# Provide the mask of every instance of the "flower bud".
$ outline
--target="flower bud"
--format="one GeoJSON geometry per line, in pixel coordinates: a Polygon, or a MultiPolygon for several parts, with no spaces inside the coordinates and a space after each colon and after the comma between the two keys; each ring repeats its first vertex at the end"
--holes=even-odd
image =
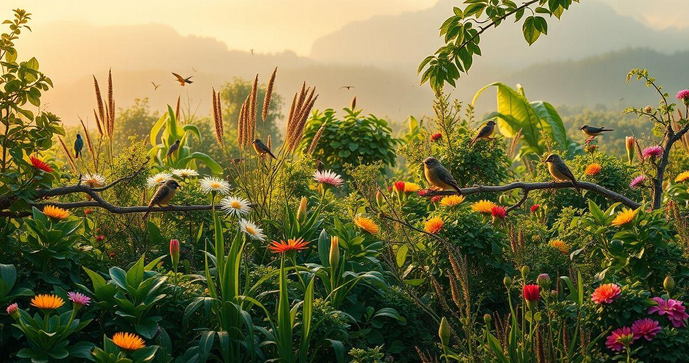
{"type": "Polygon", "coordinates": [[[675,282],[673,277],[669,275],[664,279],[663,284],[664,288],[669,292],[670,292],[674,289],[675,285],[675,282]]]}
{"type": "Polygon", "coordinates": [[[511,287],[512,283],[512,279],[508,276],[505,276],[505,278],[503,280],[504,285],[508,288],[511,287]]]}
{"type": "Polygon", "coordinates": [[[530,268],[527,266],[523,266],[521,269],[521,274],[523,279],[526,279],[528,276],[530,272],[530,268]]]}
{"type": "Polygon", "coordinates": [[[441,320],[441,321],[438,333],[440,339],[443,346],[445,347],[449,345],[450,337],[451,332],[449,324],[445,318],[444,316],[441,320]]]}
{"type": "Polygon", "coordinates": [[[306,217],[307,211],[307,199],[306,197],[302,197],[300,201],[299,207],[296,216],[298,221],[302,222],[306,217]]]}
{"type": "Polygon", "coordinates": [[[337,268],[340,259],[339,242],[339,237],[335,236],[331,236],[331,244],[329,256],[329,261],[330,265],[334,268],[337,268]]]}
{"type": "Polygon", "coordinates": [[[383,196],[381,192],[379,191],[377,191],[375,198],[376,198],[376,202],[379,208],[382,208],[383,202],[383,196]]]}
{"type": "Polygon", "coordinates": [[[483,319],[485,324],[490,324],[492,321],[492,316],[490,314],[486,313],[485,315],[484,313],[483,319]]]}
{"type": "Polygon", "coordinates": [[[6,310],[9,316],[10,315],[14,320],[18,320],[20,318],[20,314],[19,310],[18,305],[17,303],[12,303],[14,304],[9,305],[6,310]]]}
{"type": "Polygon", "coordinates": [[[553,299],[557,299],[559,296],[559,294],[557,290],[551,290],[550,293],[550,297],[553,299]]]}
{"type": "Polygon", "coordinates": [[[652,107],[649,105],[647,106],[642,110],[646,113],[650,114],[652,111],[652,107]]]}
{"type": "Polygon", "coordinates": [[[544,290],[549,288],[551,284],[551,280],[548,274],[543,273],[538,276],[536,280],[537,284],[544,290]]]}
{"type": "Polygon", "coordinates": [[[634,156],[635,152],[635,141],[634,137],[630,136],[627,136],[625,141],[627,142],[625,144],[629,163],[631,164],[633,161],[634,156]]]}
{"type": "Polygon", "coordinates": [[[173,266],[176,271],[179,262],[180,250],[180,244],[179,240],[175,239],[171,239],[169,243],[170,255],[173,266]]]}

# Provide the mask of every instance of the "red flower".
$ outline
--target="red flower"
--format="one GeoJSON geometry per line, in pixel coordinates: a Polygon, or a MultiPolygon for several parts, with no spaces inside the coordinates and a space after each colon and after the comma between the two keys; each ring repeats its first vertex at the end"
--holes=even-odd
{"type": "Polygon", "coordinates": [[[297,239],[289,239],[287,242],[283,241],[275,241],[271,242],[268,248],[274,253],[287,253],[292,251],[296,251],[303,250],[308,248],[308,243],[301,238],[297,239]]]}
{"type": "Polygon", "coordinates": [[[105,236],[101,234],[102,235],[98,235],[95,237],[96,241],[100,241],[99,242],[104,240],[105,238],[105,236]]]}
{"type": "Polygon", "coordinates": [[[426,196],[429,192],[429,190],[427,189],[422,189],[418,191],[417,194],[422,197],[426,196]]]}
{"type": "Polygon", "coordinates": [[[114,258],[115,256],[115,252],[111,252],[108,254],[110,258],[114,258]]]}
{"type": "Polygon", "coordinates": [[[592,294],[592,301],[598,304],[611,304],[615,300],[621,295],[621,290],[619,286],[613,283],[603,284],[596,288],[592,294]]]}
{"type": "Polygon", "coordinates": [[[433,203],[438,203],[442,198],[442,196],[438,195],[436,196],[431,197],[430,201],[433,203]]]}
{"type": "Polygon", "coordinates": [[[625,351],[627,346],[631,345],[634,340],[634,336],[631,328],[627,327],[623,327],[617,329],[610,334],[606,339],[606,347],[614,351],[625,351]]]}
{"type": "Polygon", "coordinates": [[[531,212],[535,212],[541,207],[537,204],[535,204],[530,207],[531,212]]]}
{"type": "Polygon", "coordinates": [[[529,284],[531,285],[525,285],[523,288],[523,295],[524,299],[528,302],[536,302],[539,300],[540,294],[540,290],[539,286],[534,284],[529,284]]]}
{"type": "Polygon", "coordinates": [[[403,181],[398,181],[394,182],[394,189],[399,192],[404,192],[405,190],[405,182],[403,181]]]}
{"type": "Polygon", "coordinates": [[[434,142],[438,141],[442,139],[442,134],[440,133],[436,133],[432,135],[431,134],[430,140],[434,142]]]}
{"type": "Polygon", "coordinates": [[[635,339],[645,338],[648,341],[652,341],[656,334],[658,334],[662,329],[657,321],[647,318],[636,320],[632,325],[632,331],[635,339]]]}
{"type": "Polygon", "coordinates": [[[54,171],[52,167],[50,165],[35,157],[31,156],[30,159],[32,165],[36,168],[44,171],[49,173],[54,171]]]}
{"type": "Polygon", "coordinates": [[[506,210],[504,207],[500,206],[495,206],[491,208],[491,213],[493,217],[497,217],[501,219],[504,219],[506,216],[506,210]]]}
{"type": "Polygon", "coordinates": [[[88,208],[84,210],[84,214],[87,215],[91,214],[93,211],[92,209],[88,208]]]}

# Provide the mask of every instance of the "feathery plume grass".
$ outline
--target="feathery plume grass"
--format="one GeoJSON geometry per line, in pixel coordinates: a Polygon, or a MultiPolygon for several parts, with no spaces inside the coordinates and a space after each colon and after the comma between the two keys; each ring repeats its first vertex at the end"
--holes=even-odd
{"type": "Polygon", "coordinates": [[[175,114],[175,118],[178,122],[180,119],[180,106],[181,96],[178,96],[177,100],[176,101],[175,114]]]}
{"type": "Polygon", "coordinates": [[[249,139],[253,139],[253,134],[254,136],[256,122],[257,112],[257,103],[258,81],[258,73],[255,77],[252,87],[250,95],[250,116],[249,120],[248,131],[249,139]]]}
{"type": "Polygon", "coordinates": [[[99,132],[100,130],[102,135],[107,133],[107,126],[105,122],[106,118],[105,110],[101,93],[99,85],[95,75],[93,75],[94,85],[96,96],[96,101],[98,112],[96,115],[96,111],[94,108],[94,114],[96,117],[96,121],[98,124],[99,132]]]}
{"type": "Polygon", "coordinates": [[[352,99],[350,108],[353,112],[355,110],[356,106],[357,99],[355,95],[352,99]]]}
{"type": "Polygon", "coordinates": [[[108,76],[108,105],[109,109],[108,120],[108,131],[109,137],[113,138],[112,137],[114,133],[115,109],[115,103],[114,101],[113,90],[112,73],[110,68],[108,76]]]}
{"type": "Polygon", "coordinates": [[[301,89],[298,94],[295,94],[290,112],[290,116],[287,122],[287,126],[286,139],[285,143],[287,150],[291,152],[295,150],[301,141],[303,135],[305,124],[318,96],[319,95],[315,95],[315,87],[306,88],[306,85],[304,81],[301,89]]]}
{"type": "Polygon", "coordinates": [[[268,135],[267,140],[267,145],[268,149],[272,149],[272,140],[271,135],[268,135]]]}
{"type": "Polygon", "coordinates": [[[223,139],[224,129],[222,117],[222,112],[220,100],[220,93],[215,94],[217,93],[213,87],[212,92],[212,98],[213,102],[212,106],[213,113],[213,117],[215,129],[215,134],[216,140],[221,148],[224,148],[224,144],[223,139]]]}
{"type": "Polygon", "coordinates": [[[90,136],[84,123],[82,119],[80,117],[79,119],[83,129],[85,138],[87,142],[87,147],[94,160],[96,159],[96,154],[93,147],[90,137],[90,136]]]}
{"type": "Polygon", "coordinates": [[[98,113],[97,115],[95,108],[94,111],[94,115],[96,122],[96,123],[100,138],[102,138],[104,134],[100,123],[98,117],[98,113]]]}
{"type": "Polygon", "coordinates": [[[267,118],[270,106],[270,103],[274,85],[274,82],[276,77],[276,73],[278,69],[276,66],[270,78],[267,86],[266,93],[263,105],[262,112],[262,118],[263,122],[265,122],[267,118]]]}
{"type": "Polygon", "coordinates": [[[288,133],[290,129],[290,125],[294,116],[295,107],[296,107],[297,94],[295,92],[295,94],[291,103],[291,105],[289,111],[289,115],[287,119],[287,131],[288,133]]]}
{"type": "Polygon", "coordinates": [[[327,124],[327,121],[324,121],[322,125],[319,128],[313,138],[307,150],[306,154],[311,155],[312,155],[315,150],[322,135],[327,124]]]}
{"type": "Polygon", "coordinates": [[[61,137],[59,136],[58,135],[58,139],[67,158],[70,165],[70,166],[75,173],[78,173],[76,166],[69,150],[66,146],[61,137]]]}

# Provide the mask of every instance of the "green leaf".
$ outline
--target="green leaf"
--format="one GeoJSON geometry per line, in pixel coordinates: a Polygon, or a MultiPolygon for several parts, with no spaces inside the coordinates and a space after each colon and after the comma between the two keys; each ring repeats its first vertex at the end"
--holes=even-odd
{"type": "Polygon", "coordinates": [[[545,122],[548,127],[543,127],[552,137],[553,139],[558,145],[561,150],[567,150],[569,145],[567,137],[566,129],[562,120],[554,107],[550,103],[540,101],[536,102],[532,102],[531,105],[539,119],[545,122]]]}
{"type": "Polygon", "coordinates": [[[404,265],[408,251],[409,247],[405,244],[399,247],[397,251],[396,258],[396,262],[398,266],[398,267],[402,267],[404,265]]]}
{"type": "Polygon", "coordinates": [[[536,21],[534,16],[530,16],[524,21],[522,29],[525,40],[531,45],[536,42],[539,37],[541,32],[536,28],[536,21]]]}

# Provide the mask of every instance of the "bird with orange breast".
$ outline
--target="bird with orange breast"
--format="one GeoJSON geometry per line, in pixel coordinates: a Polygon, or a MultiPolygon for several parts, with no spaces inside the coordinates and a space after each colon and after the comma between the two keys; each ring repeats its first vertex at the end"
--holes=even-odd
{"type": "Polygon", "coordinates": [[[451,174],[436,158],[428,157],[423,162],[425,179],[433,186],[445,190],[449,190],[454,189],[460,196],[462,194],[460,187],[451,174]]]}
{"type": "Polygon", "coordinates": [[[260,139],[255,139],[252,143],[253,147],[256,152],[257,153],[262,156],[266,155],[266,154],[270,156],[274,159],[276,159],[276,158],[271,151],[269,147],[264,144],[260,139]]]}
{"type": "Polygon", "coordinates": [[[469,146],[473,146],[479,139],[488,139],[494,134],[496,122],[493,120],[489,120],[483,127],[479,129],[478,133],[476,136],[471,142],[469,146]]]}
{"type": "Polygon", "coordinates": [[[144,216],[144,220],[146,219],[154,206],[158,206],[162,207],[167,206],[170,200],[175,196],[177,189],[181,188],[180,184],[176,180],[172,179],[168,179],[157,189],[150,201],[148,205],[148,209],[144,216]]]}

